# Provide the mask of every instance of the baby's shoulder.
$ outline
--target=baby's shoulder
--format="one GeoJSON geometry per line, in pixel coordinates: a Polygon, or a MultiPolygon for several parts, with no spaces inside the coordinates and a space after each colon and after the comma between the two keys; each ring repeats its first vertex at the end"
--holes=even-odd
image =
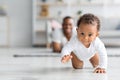
{"type": "Polygon", "coordinates": [[[93,41],[96,43],[102,43],[101,39],[99,37],[95,37],[97,38],[93,41]]]}
{"type": "Polygon", "coordinates": [[[97,38],[93,41],[94,46],[98,46],[103,45],[103,43],[99,37],[95,37],[97,38]]]}

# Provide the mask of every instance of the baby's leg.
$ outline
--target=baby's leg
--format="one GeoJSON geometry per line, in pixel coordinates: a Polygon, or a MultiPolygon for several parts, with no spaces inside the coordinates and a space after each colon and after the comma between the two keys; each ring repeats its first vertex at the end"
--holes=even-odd
{"type": "Polygon", "coordinates": [[[97,67],[99,63],[99,56],[97,52],[90,60],[91,63],[93,67],[97,67]]]}
{"type": "Polygon", "coordinates": [[[77,56],[72,52],[71,54],[72,56],[72,60],[71,58],[73,68],[78,69],[84,68],[83,67],[83,61],[79,60],[77,56]]]}

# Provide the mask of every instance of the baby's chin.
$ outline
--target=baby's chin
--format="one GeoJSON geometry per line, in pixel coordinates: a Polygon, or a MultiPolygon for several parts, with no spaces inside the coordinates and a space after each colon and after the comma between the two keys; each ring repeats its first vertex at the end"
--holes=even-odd
{"type": "Polygon", "coordinates": [[[81,43],[85,46],[89,46],[90,44],[90,42],[83,42],[81,43]]]}

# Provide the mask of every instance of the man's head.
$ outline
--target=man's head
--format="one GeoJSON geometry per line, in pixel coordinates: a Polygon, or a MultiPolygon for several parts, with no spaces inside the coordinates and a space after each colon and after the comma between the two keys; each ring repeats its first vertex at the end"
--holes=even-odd
{"type": "Polygon", "coordinates": [[[68,35],[72,33],[73,25],[74,27],[74,22],[72,18],[73,17],[67,16],[63,19],[62,26],[64,34],[68,35]]]}

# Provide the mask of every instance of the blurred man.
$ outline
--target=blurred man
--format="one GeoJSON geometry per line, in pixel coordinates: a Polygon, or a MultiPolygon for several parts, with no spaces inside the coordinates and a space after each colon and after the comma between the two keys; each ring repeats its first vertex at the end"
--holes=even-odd
{"type": "Polygon", "coordinates": [[[62,25],[62,29],[59,28],[58,30],[57,28],[55,29],[54,30],[52,34],[53,40],[52,44],[53,52],[61,52],[62,47],[67,43],[74,34],[76,34],[76,27],[74,25],[74,20],[71,18],[73,17],[67,16],[63,19],[62,25]]]}

